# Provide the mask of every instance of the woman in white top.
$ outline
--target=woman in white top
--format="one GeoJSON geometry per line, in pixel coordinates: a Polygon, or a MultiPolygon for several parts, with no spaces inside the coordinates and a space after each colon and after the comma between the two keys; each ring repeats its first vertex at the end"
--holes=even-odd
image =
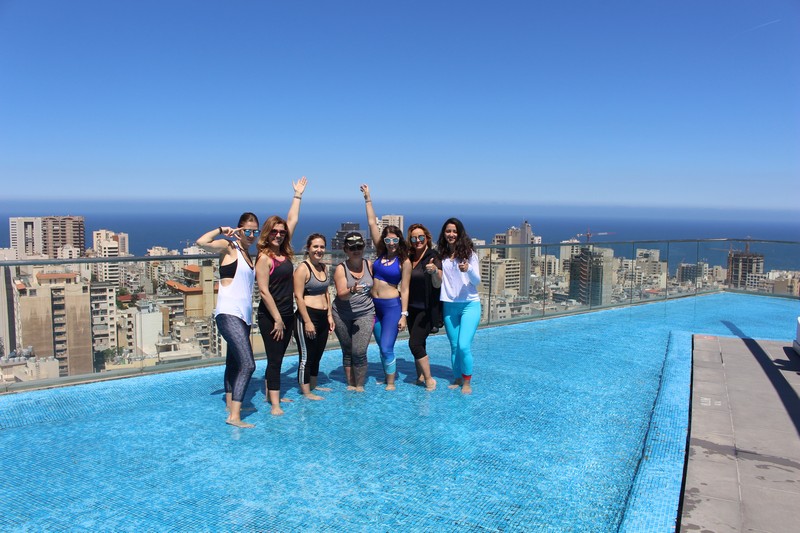
{"type": "MultiPolygon", "coordinates": [[[[474,250],[474,246],[461,221],[456,218],[449,218],[443,225],[438,241],[438,251],[442,259],[442,267],[441,300],[443,304],[443,317],[447,335],[451,346],[451,361],[455,379],[449,388],[461,388],[462,393],[471,395],[472,389],[471,384],[473,365],[473,359],[471,345],[481,319],[481,307],[477,287],[480,283],[480,269],[478,257],[474,250]]],[[[440,275],[436,271],[433,276],[440,275]]]]}
{"type": "Polygon", "coordinates": [[[255,369],[253,352],[249,337],[252,323],[252,302],[255,274],[253,262],[248,250],[259,235],[259,223],[255,214],[247,212],[241,215],[237,228],[221,226],[203,234],[196,243],[206,251],[219,254],[220,262],[219,273],[220,277],[217,303],[214,314],[218,329],[227,343],[227,351],[224,384],[226,395],[227,423],[242,428],[249,428],[254,426],[241,420],[241,405],[250,379],[255,369]]]}

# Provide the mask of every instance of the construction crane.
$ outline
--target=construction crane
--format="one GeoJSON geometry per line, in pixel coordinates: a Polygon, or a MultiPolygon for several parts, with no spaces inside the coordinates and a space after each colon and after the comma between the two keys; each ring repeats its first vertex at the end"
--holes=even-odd
{"type": "Polygon", "coordinates": [[[612,235],[616,232],[591,232],[589,228],[588,227],[586,233],[578,234],[575,236],[578,238],[585,237],[586,239],[586,243],[590,243],[591,237],[595,236],[608,235],[612,235]]]}

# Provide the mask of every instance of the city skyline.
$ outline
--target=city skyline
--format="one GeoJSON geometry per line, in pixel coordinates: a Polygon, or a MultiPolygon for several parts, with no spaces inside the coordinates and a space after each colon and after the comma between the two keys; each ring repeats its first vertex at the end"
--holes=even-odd
{"type": "Polygon", "coordinates": [[[0,174],[10,186],[4,201],[58,198],[80,202],[130,198],[174,204],[208,200],[262,203],[290,197],[290,180],[309,176],[309,198],[338,202],[353,199],[359,183],[368,182],[385,213],[399,211],[391,201],[519,203],[535,204],[798,211],[793,195],[800,172],[800,75],[799,10],[793,2],[730,3],[618,2],[600,5],[511,2],[498,6],[479,2],[379,4],[365,2],[228,4],[185,2],[120,4],[86,0],[66,2],[3,2],[0,18],[0,174]]]}

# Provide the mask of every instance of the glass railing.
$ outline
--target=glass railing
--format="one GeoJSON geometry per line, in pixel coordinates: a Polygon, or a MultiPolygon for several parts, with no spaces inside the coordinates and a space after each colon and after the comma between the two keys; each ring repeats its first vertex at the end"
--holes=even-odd
{"type": "MultiPolygon", "coordinates": [[[[213,255],[159,256],[155,257],[88,258],[64,260],[0,261],[0,392],[222,363],[226,349],[212,316],[215,303],[218,261],[213,255]],[[110,283],[105,277],[111,272],[125,271],[122,281],[110,283]],[[45,276],[73,272],[75,276],[45,276]]],[[[482,282],[479,289],[483,310],[482,325],[492,325],[698,295],[714,291],[730,290],[797,298],[800,294],[800,243],[792,241],[698,240],[584,243],[576,242],[536,245],[479,245],[482,282]]],[[[257,358],[264,358],[263,340],[254,322],[251,338],[257,358]]],[[[325,261],[333,266],[344,258],[335,254],[325,261]]],[[[329,348],[336,348],[336,336],[330,335],[329,348]]],[[[258,306],[258,293],[254,291],[253,307],[258,306]]]]}

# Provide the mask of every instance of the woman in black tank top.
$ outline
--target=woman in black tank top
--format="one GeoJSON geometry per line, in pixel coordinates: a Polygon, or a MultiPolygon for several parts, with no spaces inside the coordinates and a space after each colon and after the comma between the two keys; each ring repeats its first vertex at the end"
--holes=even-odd
{"type": "Polygon", "coordinates": [[[261,299],[258,310],[257,320],[267,356],[267,367],[265,375],[266,400],[271,404],[271,415],[282,415],[281,401],[291,401],[280,397],[280,376],[282,361],[291,338],[293,329],[293,278],[291,236],[299,218],[300,201],[308,180],[303,176],[297,183],[293,182],[294,196],[286,219],[276,216],[269,217],[263,224],[258,244],[258,257],[256,263],[256,279],[261,299]]]}

